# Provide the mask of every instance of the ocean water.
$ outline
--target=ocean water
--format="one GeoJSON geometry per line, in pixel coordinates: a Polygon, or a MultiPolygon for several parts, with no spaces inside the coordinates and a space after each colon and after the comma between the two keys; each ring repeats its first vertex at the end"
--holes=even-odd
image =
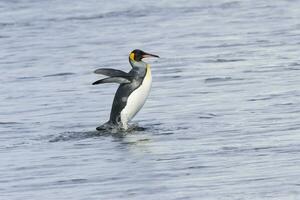
{"type": "Polygon", "coordinates": [[[89,0],[85,1],[57,0],[40,1],[34,0],[1,0],[0,5],[0,172],[0,200],[44,199],[75,200],[124,199],[137,200],[167,199],[172,200],[203,199],[207,200],[280,199],[300,199],[300,13],[300,2],[296,0],[234,1],[230,0],[210,1],[198,0],[184,1],[179,0],[145,1],[103,1],[89,0]],[[148,60],[152,67],[153,83],[152,91],[144,107],[132,121],[146,130],[114,135],[95,132],[96,127],[107,121],[117,85],[111,84],[94,86],[90,84],[101,77],[92,72],[101,66],[129,71],[128,53],[137,48],[160,55],[160,59],[148,60]]]}

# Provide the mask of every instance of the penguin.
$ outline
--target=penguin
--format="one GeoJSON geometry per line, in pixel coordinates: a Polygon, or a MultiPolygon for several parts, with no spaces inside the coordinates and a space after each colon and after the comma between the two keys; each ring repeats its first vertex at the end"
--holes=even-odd
{"type": "Polygon", "coordinates": [[[132,68],[128,73],[120,70],[108,68],[101,68],[94,71],[94,73],[104,75],[109,77],[97,81],[92,84],[94,85],[106,83],[116,83],[120,84],[115,94],[111,110],[109,121],[102,125],[96,128],[98,131],[111,129],[115,128],[119,128],[124,130],[128,130],[128,123],[140,110],[143,106],[149,94],[151,88],[152,82],[152,78],[150,65],[143,61],[144,58],[150,57],[154,57],[159,58],[159,55],[150,54],[138,49],[134,49],[129,55],[129,62],[132,68]]]}

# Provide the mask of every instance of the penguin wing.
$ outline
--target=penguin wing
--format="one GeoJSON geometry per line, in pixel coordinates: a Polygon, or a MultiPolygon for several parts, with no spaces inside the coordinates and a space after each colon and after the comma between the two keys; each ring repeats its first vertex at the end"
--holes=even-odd
{"type": "Polygon", "coordinates": [[[107,77],[109,78],[101,79],[93,83],[92,85],[100,84],[105,83],[118,83],[120,84],[129,83],[131,82],[127,79],[122,77],[107,77]]]}
{"type": "Polygon", "coordinates": [[[124,72],[124,71],[108,68],[102,68],[95,70],[94,73],[99,74],[106,75],[104,76],[117,77],[130,77],[129,73],[124,72]]]}

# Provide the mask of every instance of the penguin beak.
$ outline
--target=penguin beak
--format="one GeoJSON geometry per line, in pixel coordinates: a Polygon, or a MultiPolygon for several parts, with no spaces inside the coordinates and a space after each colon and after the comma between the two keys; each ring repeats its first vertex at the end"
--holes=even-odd
{"type": "Polygon", "coordinates": [[[148,53],[144,53],[142,56],[142,58],[154,57],[159,58],[159,56],[157,55],[152,54],[148,53]]]}

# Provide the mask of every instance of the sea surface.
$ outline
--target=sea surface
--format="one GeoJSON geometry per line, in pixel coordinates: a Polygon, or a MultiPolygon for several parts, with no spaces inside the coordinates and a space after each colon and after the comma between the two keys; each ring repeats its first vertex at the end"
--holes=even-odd
{"type": "Polygon", "coordinates": [[[238,1],[226,0],[214,1],[210,0],[112,1],[88,0],[84,1],[62,0],[0,0],[0,200],[142,200],[245,200],[265,199],[270,200],[300,200],[300,1],[296,0],[250,0],[238,1]],[[145,105],[132,123],[146,129],[111,135],[98,132],[94,129],[108,120],[117,84],[90,85],[102,77],[93,73],[96,68],[106,67],[129,71],[128,54],[136,48],[158,55],[162,58],[148,60],[152,67],[153,83],[151,93],[145,105]]]}

